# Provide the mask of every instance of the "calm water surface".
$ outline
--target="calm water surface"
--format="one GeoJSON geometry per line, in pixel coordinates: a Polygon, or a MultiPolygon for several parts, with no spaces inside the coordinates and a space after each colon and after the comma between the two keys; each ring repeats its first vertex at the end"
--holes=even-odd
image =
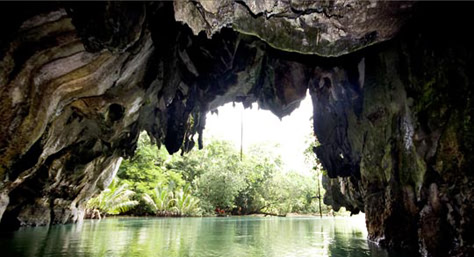
{"type": "Polygon", "coordinates": [[[244,256],[308,256],[337,257],[341,256],[360,257],[364,256],[381,257],[396,257],[403,256],[387,252],[367,242],[366,238],[367,234],[363,217],[351,218],[290,218],[228,217],[226,218],[110,218],[100,221],[86,221],[82,224],[32,228],[23,228],[16,232],[0,233],[0,256],[161,256],[165,257],[178,256],[217,256],[221,257],[244,256]]]}

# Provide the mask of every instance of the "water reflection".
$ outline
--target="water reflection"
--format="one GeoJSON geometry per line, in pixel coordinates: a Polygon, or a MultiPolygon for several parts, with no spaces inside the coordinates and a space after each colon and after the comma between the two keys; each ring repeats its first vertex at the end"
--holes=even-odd
{"type": "Polygon", "coordinates": [[[358,257],[367,256],[382,257],[395,256],[375,246],[369,247],[366,239],[367,233],[362,218],[279,218],[233,217],[231,218],[172,218],[108,219],[101,221],[86,221],[82,224],[77,225],[55,226],[49,228],[28,228],[12,233],[1,233],[0,244],[4,256],[164,256],[260,256],[307,256],[340,257],[345,256],[358,257]]]}

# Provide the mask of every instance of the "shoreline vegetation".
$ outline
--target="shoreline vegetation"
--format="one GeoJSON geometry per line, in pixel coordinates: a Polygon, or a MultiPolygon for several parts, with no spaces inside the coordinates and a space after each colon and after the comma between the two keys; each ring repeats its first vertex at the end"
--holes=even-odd
{"type": "Polygon", "coordinates": [[[233,217],[272,217],[295,218],[336,218],[345,217],[343,218],[352,217],[360,217],[365,215],[362,213],[355,215],[351,215],[349,211],[341,210],[339,212],[333,213],[323,213],[321,217],[319,213],[288,213],[285,215],[280,215],[263,213],[259,213],[240,215],[231,215],[233,214],[225,215],[218,215],[216,214],[212,215],[190,216],[169,215],[165,216],[151,215],[139,215],[141,216],[121,214],[105,216],[100,218],[96,217],[87,217],[84,219],[97,220],[95,219],[116,218],[201,218],[205,218],[220,217],[224,218],[233,217]]]}
{"type": "Polygon", "coordinates": [[[111,184],[103,191],[87,202],[85,218],[95,218],[100,219],[112,215],[171,217],[220,216],[237,216],[256,215],[285,217],[289,216],[316,215],[335,216],[346,215],[342,213],[335,213],[330,207],[323,204],[321,199],[324,192],[320,185],[321,176],[324,172],[316,160],[312,148],[316,142],[308,141],[308,149],[303,153],[308,161],[311,172],[304,176],[301,171],[285,170],[281,157],[274,152],[278,145],[264,144],[253,146],[243,156],[230,142],[219,140],[209,140],[209,144],[202,150],[193,150],[183,155],[169,155],[166,150],[153,144],[147,134],[141,133],[134,156],[130,159],[124,160],[111,184]]]}

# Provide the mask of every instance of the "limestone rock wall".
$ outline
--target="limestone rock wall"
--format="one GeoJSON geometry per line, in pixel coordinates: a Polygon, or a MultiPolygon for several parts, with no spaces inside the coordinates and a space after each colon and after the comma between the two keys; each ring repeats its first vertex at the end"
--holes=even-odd
{"type": "MultiPolygon", "coordinates": [[[[11,22],[15,27],[5,26],[6,39],[1,41],[0,84],[1,103],[0,146],[0,213],[3,225],[11,226],[26,225],[44,225],[81,220],[85,202],[94,194],[109,184],[120,162],[120,158],[133,154],[139,132],[145,129],[158,144],[164,144],[169,152],[187,151],[195,145],[194,133],[202,134],[205,123],[205,113],[229,101],[243,102],[247,105],[256,101],[279,116],[287,114],[297,107],[306,90],[305,66],[292,60],[279,58],[276,53],[266,53],[267,45],[256,39],[226,28],[211,39],[201,36],[194,36],[188,27],[175,21],[172,2],[144,3],[103,2],[99,3],[67,3],[63,5],[38,3],[39,7],[12,3],[5,4],[5,17],[11,14],[11,22]],[[295,71],[283,73],[289,69],[295,71]]],[[[202,141],[200,136],[197,143],[202,147],[202,141]]]]}
{"type": "MultiPolygon", "coordinates": [[[[327,193],[325,202],[335,207],[344,206],[354,212],[365,211],[369,239],[387,247],[410,249],[425,256],[469,256],[473,254],[472,219],[470,213],[474,204],[472,172],[473,158],[473,125],[471,117],[474,112],[472,101],[473,91],[473,60],[472,41],[450,23],[434,18],[451,9],[437,4],[430,12],[419,16],[413,23],[411,29],[396,39],[375,49],[368,49],[348,57],[341,65],[320,71],[313,77],[314,81],[310,86],[314,109],[315,133],[322,144],[314,150],[329,173],[324,182],[327,193]],[[451,29],[450,37],[438,37],[441,29],[451,29]]],[[[455,18],[456,24],[467,21],[455,18]]]]}
{"type": "Polygon", "coordinates": [[[140,131],[145,130],[158,145],[162,144],[172,153],[189,150],[197,144],[201,147],[206,113],[227,102],[236,101],[248,106],[253,102],[281,117],[295,109],[309,88],[313,103],[315,133],[321,145],[314,150],[329,175],[322,181],[327,191],[325,202],[337,209],[343,206],[354,212],[365,211],[370,239],[388,247],[408,249],[426,256],[472,256],[474,244],[472,234],[473,179],[470,170],[473,164],[473,57],[472,44],[461,25],[470,23],[469,5],[415,4],[411,2],[347,1],[177,1],[173,2],[32,3],[1,3],[0,8],[0,175],[0,217],[2,226],[62,224],[81,220],[85,201],[110,183],[123,157],[133,154],[140,131]],[[412,17],[407,26],[397,35],[405,22],[412,17]]]}
{"type": "Polygon", "coordinates": [[[57,8],[53,6],[52,10],[37,14],[20,24],[13,40],[3,45],[0,80],[2,101],[1,108],[1,160],[0,175],[2,179],[1,192],[4,204],[0,207],[0,214],[7,210],[3,219],[6,225],[10,219],[23,225],[37,225],[81,220],[83,202],[98,190],[106,187],[118,168],[120,157],[134,152],[129,149],[137,139],[138,110],[146,99],[146,90],[143,86],[145,70],[152,53],[153,46],[149,32],[144,31],[139,42],[120,54],[107,50],[89,52],[79,37],[73,20],[64,8],[57,8]]]}

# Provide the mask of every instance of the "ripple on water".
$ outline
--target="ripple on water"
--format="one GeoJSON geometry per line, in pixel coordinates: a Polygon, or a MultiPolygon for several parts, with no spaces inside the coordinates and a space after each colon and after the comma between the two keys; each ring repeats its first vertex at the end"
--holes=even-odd
{"type": "MultiPolygon", "coordinates": [[[[271,257],[290,256],[353,257],[389,257],[388,253],[374,245],[369,245],[366,239],[367,233],[363,219],[303,218],[288,218],[232,217],[230,218],[134,218],[129,219],[115,218],[99,221],[86,221],[81,225],[52,226],[51,228],[29,228],[11,233],[0,233],[0,247],[2,251],[1,257],[10,256],[129,256],[145,257],[150,256],[158,257],[191,256],[201,257],[208,256],[229,257],[262,256],[271,257]]],[[[391,253],[390,257],[404,256],[391,253]]]]}

